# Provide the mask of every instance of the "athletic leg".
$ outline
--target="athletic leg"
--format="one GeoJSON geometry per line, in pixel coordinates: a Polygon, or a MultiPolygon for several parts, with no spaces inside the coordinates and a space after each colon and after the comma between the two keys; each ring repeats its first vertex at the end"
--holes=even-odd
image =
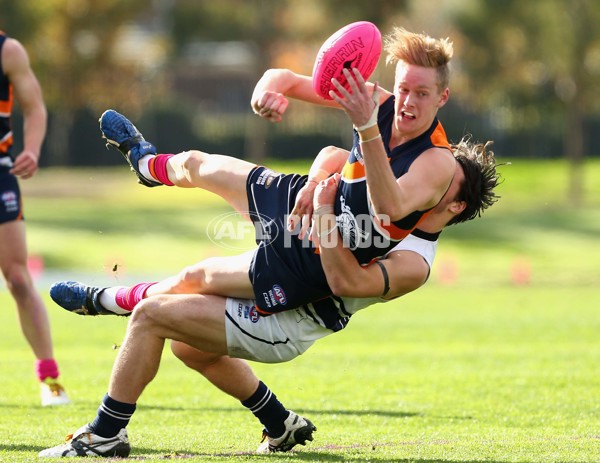
{"type": "Polygon", "coordinates": [[[53,358],[53,350],[48,315],[41,298],[34,288],[31,276],[27,267],[27,253],[25,237],[25,223],[21,221],[12,221],[0,225],[0,266],[8,288],[17,306],[21,328],[25,337],[32,349],[37,359],[53,358]]]}
{"type": "Polygon", "coordinates": [[[205,352],[211,352],[219,356],[227,354],[227,347],[225,329],[225,298],[214,296],[186,295],[163,295],[143,300],[130,319],[125,337],[114,364],[107,394],[98,410],[96,418],[89,426],[89,431],[103,438],[111,438],[119,435],[127,425],[135,410],[136,403],[146,386],[152,381],[158,370],[164,345],[166,339],[178,340],[194,346],[205,352]]]}
{"type": "Polygon", "coordinates": [[[109,396],[120,402],[135,403],[145,387],[154,377],[158,369],[165,340],[170,339],[183,342],[200,350],[220,355],[227,355],[227,346],[225,328],[225,298],[217,296],[189,295],[163,295],[145,299],[139,303],[130,320],[125,338],[116,360],[111,377],[109,388],[109,396]]]}
{"type": "Polygon", "coordinates": [[[16,302],[21,329],[36,358],[36,373],[41,384],[42,405],[61,405],[70,402],[62,386],[56,381],[59,375],[58,365],[54,358],[50,326],[47,311],[42,299],[36,290],[27,266],[27,252],[25,223],[21,219],[0,224],[0,267],[8,289],[16,302]]]}
{"type": "Polygon", "coordinates": [[[256,390],[259,384],[259,380],[247,362],[241,359],[232,358],[226,355],[220,355],[204,352],[178,341],[171,341],[171,349],[175,356],[180,360],[188,367],[200,373],[210,382],[219,389],[229,395],[241,401],[250,397],[256,390]]]}
{"type": "Polygon", "coordinates": [[[174,185],[184,188],[201,188],[221,196],[240,212],[246,212],[248,208],[246,193],[246,180],[250,172],[256,165],[230,156],[212,155],[199,151],[188,151],[177,154],[157,154],[154,146],[146,140],[137,128],[124,116],[113,110],[106,110],[100,118],[100,128],[103,136],[109,144],[114,146],[120,151],[136,174],[140,183],[147,186],[174,185]]]}
{"type": "Polygon", "coordinates": [[[202,352],[182,342],[172,341],[171,346],[172,352],[188,367],[197,371],[215,386],[229,395],[237,399],[260,421],[264,428],[263,435],[264,442],[257,450],[262,453],[277,451],[289,451],[298,443],[305,444],[306,440],[312,440],[312,434],[316,429],[310,421],[286,409],[267,385],[260,381],[246,361],[239,359],[202,352]]]}
{"type": "Polygon", "coordinates": [[[176,186],[183,188],[200,188],[216,194],[223,198],[239,212],[244,213],[248,212],[248,200],[246,190],[246,183],[248,176],[255,165],[249,162],[234,157],[216,154],[211,154],[195,150],[180,153],[169,158],[166,164],[166,170],[169,180],[176,186]]]}
{"type": "Polygon", "coordinates": [[[248,273],[252,257],[255,251],[253,250],[240,255],[234,256],[209,258],[185,268],[178,275],[166,279],[150,287],[146,293],[146,297],[162,294],[207,294],[222,295],[235,298],[252,299],[254,295],[248,273]]]}
{"type": "Polygon", "coordinates": [[[186,295],[164,295],[143,300],[130,319],[125,338],[120,348],[112,371],[108,393],[104,398],[99,408],[95,419],[75,432],[67,443],[44,450],[39,455],[45,457],[84,456],[128,456],[131,449],[128,438],[126,428],[136,408],[136,403],[146,386],[155,376],[160,364],[161,356],[165,341],[168,338],[185,342],[201,350],[221,355],[227,355],[225,327],[225,298],[214,296],[186,295]],[[177,305],[179,310],[173,310],[173,305],[177,305]]]}
{"type": "Polygon", "coordinates": [[[159,282],[139,283],[131,287],[119,286],[104,288],[89,286],[82,283],[70,281],[54,283],[50,291],[51,298],[59,305],[69,311],[84,315],[129,315],[139,302],[145,298],[162,294],[210,294],[249,299],[254,297],[248,271],[254,251],[250,251],[237,256],[210,258],[183,269],[179,274],[159,282]]]}
{"type": "Polygon", "coordinates": [[[164,345],[166,339],[179,340],[198,347],[205,351],[224,356],[227,352],[225,329],[225,298],[214,296],[184,295],[162,295],[142,301],[130,319],[125,338],[119,350],[112,372],[108,391],[95,419],[90,425],[92,432],[104,438],[110,438],[118,435],[127,425],[135,410],[135,405],[147,384],[151,382],[158,370],[164,345]]]}

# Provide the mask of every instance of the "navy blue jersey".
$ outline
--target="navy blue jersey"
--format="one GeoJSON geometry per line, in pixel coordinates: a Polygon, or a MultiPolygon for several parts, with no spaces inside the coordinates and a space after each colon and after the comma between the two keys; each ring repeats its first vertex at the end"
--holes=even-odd
{"type": "Polygon", "coordinates": [[[13,134],[11,128],[11,117],[13,102],[12,86],[4,72],[1,59],[3,46],[7,37],[1,30],[0,33],[0,224],[15,220],[23,220],[21,196],[17,177],[9,173],[12,162],[10,158],[10,154],[13,143],[13,134]]]}
{"type": "MultiPolygon", "coordinates": [[[[367,186],[365,169],[357,133],[355,131],[353,148],[343,169],[334,207],[340,233],[344,241],[344,245],[350,249],[361,264],[365,264],[383,255],[411,232],[425,216],[428,211],[415,211],[406,217],[391,223],[383,223],[375,217],[367,196],[367,186]]],[[[428,130],[419,136],[390,150],[389,146],[395,114],[394,107],[395,98],[391,96],[381,105],[378,114],[378,124],[393,173],[397,179],[407,172],[415,159],[425,151],[434,147],[450,148],[445,132],[440,122],[436,118],[428,130]]]]}
{"type": "MultiPolygon", "coordinates": [[[[304,186],[307,177],[296,174],[288,175],[281,174],[258,166],[248,176],[247,187],[250,215],[256,227],[258,248],[255,254],[249,271],[258,310],[264,315],[296,308],[328,297],[332,294],[323,271],[318,251],[308,239],[299,240],[296,234],[288,233],[286,226],[287,217],[293,208],[298,191],[304,186]]],[[[346,246],[350,248],[361,264],[367,264],[375,258],[383,256],[414,229],[427,211],[419,211],[391,224],[378,223],[373,216],[367,197],[366,177],[357,137],[342,173],[342,181],[338,190],[335,205],[338,227],[346,246]]],[[[387,152],[393,172],[398,177],[406,173],[414,160],[426,150],[435,146],[449,147],[444,130],[436,118],[431,127],[422,135],[387,152]]],[[[394,98],[391,97],[379,109],[378,122],[386,148],[391,137],[394,114],[394,98]]]]}

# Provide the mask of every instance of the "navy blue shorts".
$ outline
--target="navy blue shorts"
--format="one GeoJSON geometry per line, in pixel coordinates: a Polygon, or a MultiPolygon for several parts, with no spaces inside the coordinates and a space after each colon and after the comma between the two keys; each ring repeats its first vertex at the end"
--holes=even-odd
{"type": "Polygon", "coordinates": [[[298,239],[297,234],[288,232],[286,227],[287,217],[293,208],[298,191],[305,185],[307,176],[296,174],[284,175],[262,167],[255,167],[247,178],[247,190],[250,216],[255,226],[258,248],[253,258],[249,271],[249,276],[252,283],[258,310],[264,314],[275,313],[300,307],[310,302],[316,301],[331,295],[321,264],[319,255],[312,243],[306,238],[302,240],[298,239]]]}
{"type": "Polygon", "coordinates": [[[18,181],[15,175],[9,173],[9,167],[0,166],[0,224],[17,220],[21,220],[24,218],[22,212],[21,195],[18,181]]]}

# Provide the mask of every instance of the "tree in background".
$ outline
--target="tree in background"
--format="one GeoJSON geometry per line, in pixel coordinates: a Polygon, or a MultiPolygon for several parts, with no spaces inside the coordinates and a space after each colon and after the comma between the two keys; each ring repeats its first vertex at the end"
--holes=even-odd
{"type": "MultiPolygon", "coordinates": [[[[564,153],[573,165],[570,196],[575,203],[582,197],[582,160],[589,147],[585,139],[585,123],[599,110],[600,36],[600,3],[595,0],[462,0],[371,2],[360,0],[151,0],[1,0],[0,28],[24,42],[30,53],[32,64],[41,81],[51,118],[47,143],[48,156],[55,165],[68,165],[70,155],[102,148],[96,138],[73,133],[85,115],[89,132],[97,135],[97,115],[109,106],[121,109],[136,120],[156,113],[157,108],[169,107],[166,118],[177,118],[200,130],[215,127],[229,136],[237,130],[243,139],[243,149],[253,160],[268,151],[267,141],[272,134],[290,136],[283,130],[311,133],[343,131],[346,121],[334,124],[324,112],[295,105],[285,123],[274,127],[253,117],[247,102],[253,84],[268,67],[289,67],[299,72],[310,73],[316,52],[323,40],[340,27],[355,20],[373,20],[385,34],[395,25],[437,36],[449,36],[456,43],[451,102],[469,110],[484,128],[476,127],[476,136],[510,140],[515,152],[541,158],[563,138],[564,153]],[[210,45],[236,41],[247,45],[255,51],[245,73],[244,87],[231,88],[214,68],[211,83],[231,90],[225,99],[196,79],[185,56],[198,43],[211,52],[210,45]],[[187,92],[200,92],[196,99],[190,97],[177,77],[187,73],[187,92]],[[214,100],[207,108],[201,92],[211,94],[214,100]],[[232,97],[245,101],[232,111],[232,97]],[[90,147],[82,147],[81,139],[94,138],[90,147]],[[73,148],[68,143],[79,136],[73,148]]],[[[449,107],[444,109],[448,121],[457,121],[459,131],[464,120],[449,107]]],[[[380,72],[383,62],[374,76],[389,88],[388,71],[380,72]]],[[[194,64],[199,71],[206,72],[210,65],[201,61],[194,64]]]]}
{"type": "MultiPolygon", "coordinates": [[[[217,2],[199,2],[195,0],[180,0],[172,5],[172,32],[176,50],[183,52],[194,44],[209,44],[219,41],[237,41],[253,44],[256,53],[253,66],[241,66],[237,73],[245,72],[251,85],[244,103],[246,111],[242,117],[242,125],[246,133],[244,146],[245,156],[257,162],[261,161],[267,151],[269,134],[278,131],[281,127],[273,126],[253,116],[249,106],[250,96],[253,85],[261,76],[265,70],[271,67],[285,67],[304,74],[310,74],[318,50],[323,41],[336,30],[348,23],[359,20],[368,20],[381,24],[402,11],[405,1],[375,3],[347,0],[304,0],[300,2],[293,0],[268,1],[260,0],[224,0],[217,2]]],[[[322,120],[322,110],[296,103],[289,111],[283,126],[290,128],[298,118],[303,120],[297,124],[303,127],[310,127],[309,118],[318,127],[332,127],[322,120]],[[302,108],[302,114],[295,110],[298,106],[302,108]]],[[[210,108],[210,116],[200,116],[205,127],[218,119],[219,112],[225,111],[225,100],[210,108]]],[[[234,125],[229,123],[230,135],[235,131],[234,125]]],[[[189,99],[181,104],[190,104],[189,99]]]]}
{"type": "Polygon", "coordinates": [[[5,1],[10,7],[2,6],[2,26],[8,34],[20,39],[27,45],[33,67],[38,75],[51,116],[47,140],[48,155],[58,164],[66,164],[74,119],[78,112],[87,109],[97,114],[116,100],[124,107],[139,111],[147,102],[144,84],[148,80],[147,75],[161,63],[148,63],[145,59],[161,60],[165,52],[139,47],[123,33],[124,26],[134,20],[140,20],[140,11],[152,16],[154,10],[145,8],[148,2],[141,0],[80,0],[76,1],[54,0],[19,0],[19,2],[5,1]]]}
{"type": "Polygon", "coordinates": [[[594,0],[554,0],[534,1],[506,0],[501,1],[479,0],[464,3],[459,14],[455,16],[456,24],[464,35],[462,64],[467,86],[473,90],[466,96],[469,102],[481,112],[490,112],[500,129],[508,131],[529,131],[535,136],[527,148],[536,158],[544,155],[536,150],[544,149],[544,138],[555,132],[562,135],[564,156],[570,161],[571,171],[569,198],[573,204],[580,204],[583,194],[583,161],[585,153],[591,149],[584,137],[584,121],[587,116],[598,113],[600,106],[600,27],[600,4],[594,0]]]}

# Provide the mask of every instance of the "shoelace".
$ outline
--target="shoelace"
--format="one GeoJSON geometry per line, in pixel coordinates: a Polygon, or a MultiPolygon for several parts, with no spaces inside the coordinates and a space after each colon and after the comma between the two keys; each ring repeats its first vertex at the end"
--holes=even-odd
{"type": "Polygon", "coordinates": [[[60,396],[60,395],[63,390],[62,386],[60,384],[56,383],[50,383],[52,384],[48,384],[48,385],[53,396],[57,397],[60,396]]]}
{"type": "MultiPolygon", "coordinates": [[[[68,442],[72,441],[73,439],[74,434],[70,433],[72,434],[68,434],[65,438],[65,441],[68,442]]],[[[91,437],[91,433],[85,433],[80,435],[87,435],[88,441],[90,442],[92,441],[91,437]]]]}

